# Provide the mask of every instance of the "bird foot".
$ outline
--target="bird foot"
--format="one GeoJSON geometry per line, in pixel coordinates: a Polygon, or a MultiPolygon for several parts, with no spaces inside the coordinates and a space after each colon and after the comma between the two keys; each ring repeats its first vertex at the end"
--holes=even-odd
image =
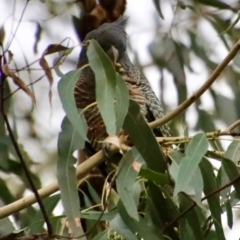
{"type": "Polygon", "coordinates": [[[121,76],[121,74],[125,73],[125,71],[121,64],[116,62],[114,65],[115,65],[115,69],[117,73],[118,72],[121,76]]]}

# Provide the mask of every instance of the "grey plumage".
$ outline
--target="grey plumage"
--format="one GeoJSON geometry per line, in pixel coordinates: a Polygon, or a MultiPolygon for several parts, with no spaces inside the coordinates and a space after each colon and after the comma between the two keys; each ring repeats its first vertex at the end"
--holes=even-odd
{"type": "MultiPolygon", "coordinates": [[[[87,34],[85,40],[95,39],[107,54],[111,49],[113,45],[118,53],[116,61],[121,65],[124,70],[122,77],[125,81],[129,89],[130,98],[138,103],[141,109],[141,113],[145,118],[148,123],[164,116],[164,111],[160,103],[160,102],[151,88],[149,82],[144,78],[140,72],[131,62],[126,51],[127,43],[127,36],[124,28],[128,18],[121,18],[113,23],[105,23],[97,29],[87,34]]],[[[82,72],[75,89],[75,98],[77,107],[84,108],[95,101],[95,84],[94,75],[90,67],[86,67],[82,72]]],[[[104,140],[107,136],[105,128],[100,115],[96,106],[94,106],[85,112],[85,117],[89,127],[88,132],[88,136],[94,151],[99,150],[101,146],[97,142],[104,140]]],[[[163,125],[154,131],[155,135],[162,136],[169,136],[170,132],[167,125],[163,125]]],[[[86,55],[86,48],[83,47],[79,57],[78,68],[89,62],[86,55]]]]}

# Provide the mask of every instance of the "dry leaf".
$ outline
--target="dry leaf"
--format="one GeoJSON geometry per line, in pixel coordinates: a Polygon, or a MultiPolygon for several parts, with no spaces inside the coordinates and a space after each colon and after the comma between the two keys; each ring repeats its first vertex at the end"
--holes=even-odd
{"type": "Polygon", "coordinates": [[[41,25],[37,22],[36,23],[36,31],[34,35],[35,39],[34,43],[33,48],[34,53],[37,54],[38,52],[38,44],[40,40],[42,31],[42,29],[41,25]]]}
{"type": "Polygon", "coordinates": [[[16,85],[26,93],[28,94],[26,95],[29,95],[34,103],[36,102],[35,97],[34,95],[25,83],[8,68],[8,65],[4,64],[6,65],[3,65],[2,69],[4,74],[7,76],[11,77],[16,85]]]}
{"type": "Polygon", "coordinates": [[[52,90],[51,89],[53,82],[53,78],[52,74],[51,69],[50,69],[48,64],[44,57],[42,55],[42,57],[39,62],[39,63],[43,69],[46,75],[50,85],[49,94],[49,99],[51,105],[52,94],[52,90]]]}
{"type": "Polygon", "coordinates": [[[135,171],[139,173],[143,164],[142,164],[138,162],[134,161],[132,165],[135,171]]]}
{"type": "Polygon", "coordinates": [[[70,49],[62,45],[58,44],[50,44],[46,49],[42,55],[42,57],[46,55],[58,52],[63,51],[69,50],[70,49]]]}
{"type": "Polygon", "coordinates": [[[39,62],[40,65],[43,69],[49,82],[50,86],[49,93],[49,98],[50,104],[51,106],[52,93],[51,86],[52,88],[53,81],[53,77],[52,72],[44,56],[49,54],[56,53],[56,52],[69,50],[70,49],[66,47],[59,44],[50,44],[46,49],[42,55],[42,56],[39,62]]]}

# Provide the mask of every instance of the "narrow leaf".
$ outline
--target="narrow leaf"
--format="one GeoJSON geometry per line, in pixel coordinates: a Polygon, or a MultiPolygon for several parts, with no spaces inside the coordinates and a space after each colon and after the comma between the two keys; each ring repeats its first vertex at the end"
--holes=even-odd
{"type": "Polygon", "coordinates": [[[117,74],[117,79],[116,77],[117,82],[116,89],[116,102],[115,106],[116,122],[116,133],[117,133],[121,130],[126,116],[128,111],[129,105],[129,93],[126,84],[119,74],[117,74]]]}
{"type": "Polygon", "coordinates": [[[134,147],[130,150],[123,156],[119,165],[120,172],[116,180],[117,190],[123,204],[129,216],[138,221],[139,220],[137,206],[138,202],[135,202],[134,195],[134,191],[136,178],[138,174],[133,168],[132,164],[135,161],[140,157],[140,155],[136,149],[134,147]]]}
{"type": "Polygon", "coordinates": [[[49,92],[49,99],[51,105],[52,96],[52,92],[51,88],[53,83],[53,76],[50,68],[45,58],[44,59],[44,55],[43,55],[40,60],[39,63],[40,65],[43,69],[45,73],[50,85],[49,92]]]}
{"type": "Polygon", "coordinates": [[[87,140],[87,135],[86,137],[87,131],[87,124],[83,114],[79,115],[78,112],[75,101],[74,96],[74,92],[75,86],[78,80],[80,75],[81,69],[76,69],[78,70],[71,71],[64,75],[60,80],[58,84],[58,90],[62,105],[65,112],[69,120],[73,126],[80,135],[82,139],[87,140]]]}
{"type": "Polygon", "coordinates": [[[42,55],[43,56],[54,53],[64,51],[68,51],[70,48],[64,46],[59,44],[50,44],[45,50],[42,55]]]}
{"type": "Polygon", "coordinates": [[[233,223],[233,217],[232,208],[231,204],[229,200],[228,199],[225,203],[227,215],[227,222],[230,229],[232,229],[233,223]]]}
{"type": "Polygon", "coordinates": [[[109,236],[109,230],[107,229],[101,232],[96,236],[91,240],[105,240],[110,238],[108,238],[109,236]]]}
{"type": "Polygon", "coordinates": [[[7,76],[11,77],[13,80],[13,82],[29,96],[30,96],[32,100],[35,103],[36,102],[34,94],[32,92],[25,83],[8,68],[8,65],[3,65],[2,69],[4,74],[7,76]]]}
{"type": "Polygon", "coordinates": [[[224,155],[224,157],[230,160],[232,160],[235,164],[239,164],[240,160],[240,142],[238,141],[233,141],[228,147],[224,155]]]}
{"type": "Polygon", "coordinates": [[[186,154],[179,164],[179,169],[175,187],[174,192],[175,197],[180,191],[184,191],[189,184],[197,168],[203,157],[207,151],[208,147],[208,142],[204,134],[200,133],[200,134],[195,135],[187,147],[186,152],[186,154]]]}
{"type": "MultiPolygon", "coordinates": [[[[32,216],[31,220],[33,224],[29,226],[29,233],[31,234],[35,234],[44,231],[44,225],[45,223],[43,219],[42,213],[40,210],[33,216],[32,216]]],[[[60,199],[60,195],[58,194],[51,196],[43,200],[43,204],[45,208],[46,212],[48,216],[51,216],[53,211],[60,199]]]]}
{"type": "MultiPolygon", "coordinates": [[[[201,204],[201,197],[203,189],[203,181],[201,173],[199,167],[197,167],[194,173],[185,189],[181,191],[183,191],[192,197],[192,199],[198,203],[198,205],[201,204]]],[[[177,182],[177,178],[179,173],[179,165],[182,160],[184,157],[184,155],[182,153],[175,150],[174,149],[171,153],[171,156],[173,161],[169,169],[169,171],[173,179],[177,182]]]]}
{"type": "MultiPolygon", "coordinates": [[[[196,212],[194,208],[193,208],[185,214],[184,219],[186,219],[187,222],[192,230],[194,237],[194,239],[199,240],[204,239],[203,236],[203,235],[200,222],[196,212]]],[[[192,203],[183,193],[179,193],[180,208],[182,212],[186,210],[192,203]]]]}
{"type": "Polygon", "coordinates": [[[236,191],[236,193],[239,199],[240,197],[240,175],[238,169],[235,164],[231,161],[227,159],[225,159],[222,161],[222,165],[227,174],[228,177],[230,181],[234,181],[233,184],[234,187],[236,191]]]}
{"type": "MultiPolygon", "coordinates": [[[[155,222],[156,227],[162,229],[166,224],[170,222],[178,216],[179,216],[178,212],[178,208],[177,210],[173,201],[171,197],[158,186],[152,182],[148,182],[148,187],[149,201],[151,209],[151,214],[154,224],[155,222]]],[[[173,231],[174,226],[172,226],[166,229],[166,233],[170,236],[171,239],[176,239],[176,234],[174,230],[173,231]]]]}
{"type": "MultiPolygon", "coordinates": [[[[236,141],[233,141],[228,147],[221,160],[226,159],[228,159],[232,161],[236,164],[240,163],[239,162],[240,156],[240,143],[236,141]]],[[[227,174],[223,166],[222,166],[219,171],[218,174],[218,179],[221,187],[227,185],[225,184],[229,183],[229,179],[227,174]]],[[[220,194],[224,201],[226,198],[228,194],[231,190],[231,186],[230,186],[227,188],[223,189],[220,193],[220,194]]]]}
{"type": "Polygon", "coordinates": [[[98,106],[100,112],[106,127],[107,133],[110,135],[116,135],[116,117],[114,108],[115,102],[115,95],[116,81],[117,83],[115,69],[112,62],[95,40],[91,40],[88,47],[87,51],[87,55],[89,62],[89,64],[95,75],[96,89],[96,99],[98,106]]]}
{"type": "MultiPolygon", "coordinates": [[[[221,210],[219,197],[219,193],[217,193],[206,199],[209,205],[209,208],[212,216],[217,235],[219,240],[223,240],[225,239],[221,220],[221,210]]],[[[203,177],[204,185],[204,194],[207,195],[213,192],[218,189],[216,178],[214,174],[213,168],[209,161],[205,158],[204,158],[199,165],[203,177]]]]}
{"type": "Polygon", "coordinates": [[[142,167],[140,171],[139,176],[140,176],[146,179],[154,182],[162,186],[167,185],[165,184],[170,184],[171,182],[169,176],[167,174],[163,174],[159,173],[147,168],[143,167],[142,167]]]}
{"type": "Polygon", "coordinates": [[[139,105],[135,102],[130,100],[129,110],[124,123],[123,127],[129,135],[130,139],[134,144],[137,149],[142,156],[146,163],[149,169],[156,171],[160,173],[165,173],[166,167],[166,161],[165,157],[158,144],[154,136],[152,131],[149,127],[141,114],[139,105]]]}
{"type": "Polygon", "coordinates": [[[137,221],[131,218],[127,213],[121,201],[119,201],[118,206],[118,210],[121,217],[124,222],[127,226],[132,232],[134,234],[136,234],[140,237],[138,238],[142,238],[145,240],[163,240],[163,237],[160,233],[157,237],[151,230],[151,229],[143,219],[141,218],[137,221]]]}
{"type": "Polygon", "coordinates": [[[58,156],[57,173],[57,177],[61,194],[62,204],[63,202],[64,211],[67,217],[69,224],[74,236],[78,236],[84,233],[83,232],[82,229],[76,226],[75,219],[79,217],[79,212],[80,206],[78,194],[77,189],[77,185],[76,170],[74,166],[76,159],[72,155],[74,151],[82,147],[83,149],[84,143],[83,139],[79,135],[73,128],[67,117],[64,117],[62,124],[62,130],[59,134],[58,141],[58,156]]]}
{"type": "Polygon", "coordinates": [[[138,240],[138,239],[135,234],[135,233],[132,232],[127,226],[122,219],[119,214],[116,217],[111,220],[109,224],[111,229],[112,229],[127,240],[138,240]]]}

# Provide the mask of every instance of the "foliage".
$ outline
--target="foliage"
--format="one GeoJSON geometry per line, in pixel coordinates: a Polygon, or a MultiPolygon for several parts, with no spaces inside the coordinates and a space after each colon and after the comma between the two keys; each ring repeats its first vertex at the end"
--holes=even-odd
{"type": "MultiPolygon", "coordinates": [[[[240,47],[238,37],[239,3],[235,1],[229,5],[228,1],[205,0],[180,1],[172,5],[168,2],[153,0],[158,16],[156,22],[165,28],[166,6],[172,6],[174,15],[166,31],[157,30],[154,38],[148,48],[153,62],[147,66],[138,66],[144,72],[150,66],[155,66],[161,74],[160,89],[161,101],[171,113],[164,118],[148,124],[141,115],[139,107],[134,101],[129,100],[127,88],[115,66],[95,41],[89,41],[87,54],[90,65],[96,76],[96,102],[110,137],[105,141],[114,144],[112,152],[120,151],[122,157],[117,166],[111,163],[115,169],[102,187],[102,192],[100,196],[86,175],[105,159],[102,150],[75,168],[77,160],[73,152],[83,149],[87,136],[87,127],[83,112],[87,109],[77,109],[74,100],[74,88],[82,68],[74,70],[74,65],[66,73],[62,72],[62,65],[71,58],[72,51],[76,48],[63,43],[49,45],[38,58],[43,76],[32,81],[31,64],[27,63],[23,69],[15,62],[11,48],[11,42],[15,41],[14,34],[8,42],[5,38],[6,29],[4,25],[0,28],[0,44],[2,48],[0,58],[0,165],[1,175],[0,186],[2,190],[0,194],[1,205],[0,212],[0,236],[7,236],[11,239],[27,239],[29,235],[46,239],[68,236],[68,230],[75,237],[82,235],[81,239],[187,239],[227,239],[223,218],[227,218],[228,228],[232,229],[239,219],[234,219],[234,210],[240,201],[239,140],[240,97],[239,90],[239,57],[237,53],[240,47]],[[27,144],[26,139],[21,138],[19,111],[16,107],[17,101],[32,101],[32,105],[23,120],[30,130],[38,125],[32,110],[41,99],[35,92],[42,91],[34,84],[42,79],[48,79],[48,100],[51,106],[54,96],[54,80],[60,78],[58,85],[58,92],[65,115],[57,138],[57,146],[49,152],[48,158],[58,160],[54,161],[60,193],[54,194],[58,189],[57,181],[42,187],[43,180],[41,174],[50,165],[39,167],[36,162],[37,154],[31,156],[26,150],[27,144]],[[155,137],[152,128],[171,120],[172,137],[155,137]],[[209,28],[215,33],[217,44],[228,54],[223,61],[220,48],[214,46],[206,31],[199,31],[202,26],[209,28]],[[191,93],[191,85],[202,70],[210,77],[191,93]],[[82,190],[85,209],[79,209],[78,181],[86,183],[87,193],[82,190]],[[126,131],[132,143],[119,137],[122,129],[126,131]],[[17,199],[25,196],[26,190],[32,190],[35,194],[18,201],[17,199]],[[171,100],[175,90],[177,106],[171,106],[171,100]],[[54,211],[60,200],[64,211],[54,211]],[[53,66],[49,65],[48,55],[54,55],[53,66]],[[23,70],[28,70],[30,85],[26,80],[23,70]],[[26,94],[16,98],[15,93],[19,94],[20,89],[26,94]],[[11,187],[18,181],[20,188],[11,187]],[[171,91],[167,89],[172,78],[171,91]],[[14,175],[17,181],[9,179],[14,175]],[[40,207],[32,205],[36,201],[40,207]],[[42,188],[37,195],[36,190],[42,188]],[[25,100],[25,95],[31,98],[25,100]],[[85,229],[84,235],[81,223],[85,229]]],[[[71,10],[69,2],[40,1],[51,14],[61,16],[62,9],[66,12],[71,10]]],[[[29,130],[30,142],[37,141],[37,146],[41,149],[41,142],[49,143],[48,139],[38,133],[29,130]]],[[[39,20],[34,46],[35,52],[40,42],[40,32],[47,31],[39,20]]],[[[27,0],[18,23],[20,24],[29,3],[27,0]]],[[[134,62],[139,63],[137,53],[134,62]]],[[[76,29],[76,16],[73,22],[76,29]]]]}

